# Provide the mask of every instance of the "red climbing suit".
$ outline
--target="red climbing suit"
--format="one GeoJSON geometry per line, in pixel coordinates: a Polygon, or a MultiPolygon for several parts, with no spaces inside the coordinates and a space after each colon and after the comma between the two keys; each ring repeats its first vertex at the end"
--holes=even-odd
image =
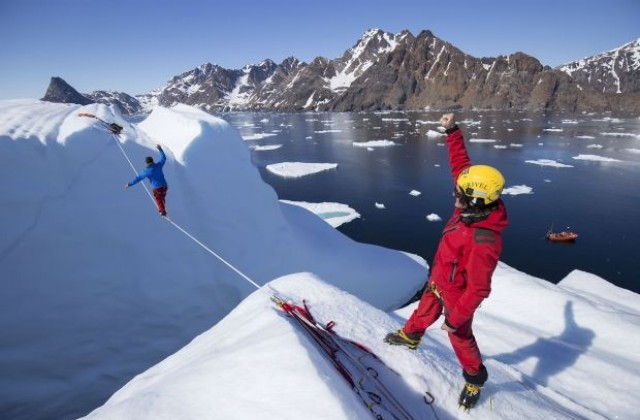
{"type": "MultiPolygon", "coordinates": [[[[452,216],[446,224],[432,265],[428,285],[417,308],[407,322],[404,328],[405,333],[418,333],[422,335],[426,329],[438,319],[444,310],[446,322],[456,330],[448,335],[461,366],[467,374],[474,375],[480,371],[482,364],[481,356],[472,329],[473,314],[483,300],[488,297],[491,289],[491,278],[499,259],[502,248],[501,231],[506,228],[508,221],[504,203],[499,199],[496,209],[492,211],[486,219],[469,224],[461,222],[461,210],[456,208],[452,216]]],[[[471,165],[460,129],[447,135],[446,141],[449,152],[449,159],[454,182],[462,171],[471,165]]]]}

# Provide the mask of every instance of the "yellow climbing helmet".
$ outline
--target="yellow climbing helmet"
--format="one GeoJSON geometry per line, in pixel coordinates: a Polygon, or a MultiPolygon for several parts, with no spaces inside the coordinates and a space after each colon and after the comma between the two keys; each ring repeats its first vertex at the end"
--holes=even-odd
{"type": "Polygon", "coordinates": [[[505,180],[502,174],[496,169],[490,166],[484,165],[472,165],[466,169],[459,175],[456,183],[460,188],[463,194],[471,198],[471,202],[478,203],[489,204],[497,200],[500,196],[505,184],[505,180]],[[476,199],[481,199],[484,201],[474,200],[476,199]]]}

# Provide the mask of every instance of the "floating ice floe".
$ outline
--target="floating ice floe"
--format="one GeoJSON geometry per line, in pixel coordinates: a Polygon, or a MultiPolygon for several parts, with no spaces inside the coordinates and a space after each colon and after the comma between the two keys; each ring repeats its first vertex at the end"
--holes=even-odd
{"type": "Polygon", "coordinates": [[[281,177],[300,177],[313,174],[324,171],[337,168],[338,164],[336,163],[314,163],[292,162],[282,162],[280,163],[267,165],[265,169],[281,177]]]}
{"type": "Polygon", "coordinates": [[[580,154],[580,155],[572,157],[573,159],[580,160],[596,161],[603,162],[621,162],[623,161],[617,159],[605,157],[597,155],[590,155],[580,154]]]}
{"type": "Polygon", "coordinates": [[[554,160],[546,159],[538,159],[536,160],[526,160],[525,163],[529,163],[536,164],[542,166],[550,166],[560,168],[565,168],[574,167],[573,165],[569,165],[558,162],[554,160]]]}
{"type": "Polygon", "coordinates": [[[591,121],[598,121],[615,123],[619,123],[623,122],[623,120],[618,118],[612,117],[603,117],[605,118],[598,119],[594,119],[591,121]]]}
{"type": "Polygon", "coordinates": [[[348,205],[340,203],[330,202],[313,203],[307,202],[301,202],[285,200],[280,200],[281,202],[305,208],[313,213],[335,228],[345,223],[347,223],[357,218],[360,218],[360,214],[348,205]]]}
{"type": "Polygon", "coordinates": [[[263,139],[267,137],[272,137],[278,135],[274,133],[256,133],[254,134],[250,134],[244,135],[243,134],[242,139],[247,141],[252,140],[258,140],[263,139]]]}
{"type": "Polygon", "coordinates": [[[268,137],[276,136],[278,134],[272,133],[254,133],[256,134],[246,135],[242,135],[243,140],[247,141],[256,140],[262,139],[268,137]]]}
{"type": "Polygon", "coordinates": [[[384,209],[386,208],[384,204],[376,202],[375,205],[376,208],[380,209],[384,209]]]}
{"type": "Polygon", "coordinates": [[[632,133],[625,133],[619,132],[621,133],[613,132],[602,132],[604,133],[599,133],[604,136],[624,137],[633,137],[640,138],[640,135],[632,133]]]}
{"type": "Polygon", "coordinates": [[[524,185],[515,185],[517,186],[513,186],[506,188],[502,191],[502,195],[513,195],[530,194],[534,193],[531,187],[524,185]]]}
{"type": "Polygon", "coordinates": [[[466,119],[463,121],[461,121],[461,125],[462,124],[465,126],[480,126],[482,122],[478,120],[474,120],[466,119]]]}
{"type": "Polygon", "coordinates": [[[426,218],[428,221],[433,222],[441,221],[442,220],[440,216],[434,213],[432,213],[428,215],[427,214],[426,218]]]}
{"type": "Polygon", "coordinates": [[[409,194],[413,196],[417,196],[421,195],[421,192],[420,192],[416,190],[412,190],[409,194]]]}
{"type": "Polygon", "coordinates": [[[598,144],[590,144],[592,145],[588,145],[587,148],[593,148],[602,149],[603,147],[602,145],[598,144]]]}
{"type": "Polygon", "coordinates": [[[380,120],[384,121],[395,122],[407,122],[411,121],[407,118],[383,118],[380,120]]]}
{"type": "Polygon", "coordinates": [[[429,130],[426,132],[426,136],[429,138],[439,138],[445,136],[445,134],[434,130],[429,130]]]}
{"type": "Polygon", "coordinates": [[[252,147],[253,150],[258,151],[267,151],[274,150],[278,149],[282,147],[282,144],[278,144],[276,145],[270,145],[256,146],[252,147]]]}
{"type": "Polygon", "coordinates": [[[469,139],[469,142],[474,143],[494,143],[498,141],[495,139],[487,139],[477,138],[476,138],[469,139]]]}
{"type": "Polygon", "coordinates": [[[626,149],[626,151],[633,153],[639,154],[640,153],[640,149],[631,148],[627,148],[629,149],[626,149]]]}
{"type": "Polygon", "coordinates": [[[392,141],[388,140],[372,140],[374,141],[358,142],[354,142],[352,143],[354,147],[372,148],[379,147],[389,147],[398,145],[398,144],[392,141]]]}

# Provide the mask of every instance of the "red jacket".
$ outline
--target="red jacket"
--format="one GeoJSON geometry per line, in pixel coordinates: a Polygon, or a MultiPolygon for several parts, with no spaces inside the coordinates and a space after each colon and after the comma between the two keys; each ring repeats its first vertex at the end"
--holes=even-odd
{"type": "MultiPolygon", "coordinates": [[[[501,233],[508,225],[507,213],[503,202],[499,199],[497,208],[491,212],[486,219],[466,225],[461,220],[461,210],[456,208],[452,216],[446,224],[432,266],[430,279],[441,293],[444,302],[447,321],[454,329],[471,320],[475,311],[485,297],[489,296],[491,288],[491,278],[499,259],[502,249],[501,233]]],[[[460,129],[447,136],[446,141],[448,147],[450,164],[454,183],[460,173],[471,164],[460,129]]]]}

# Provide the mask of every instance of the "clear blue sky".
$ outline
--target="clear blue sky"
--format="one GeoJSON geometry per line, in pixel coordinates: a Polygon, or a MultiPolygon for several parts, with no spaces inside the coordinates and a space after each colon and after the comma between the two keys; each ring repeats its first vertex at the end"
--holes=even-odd
{"type": "Polygon", "coordinates": [[[269,58],[278,63],[290,55],[307,62],[318,56],[337,58],[360,38],[367,29],[378,28],[394,33],[407,29],[416,35],[425,28],[474,57],[493,57],[521,51],[536,57],[545,65],[555,66],[615,48],[640,37],[640,0],[465,0],[443,1],[421,0],[244,0],[0,0],[0,99],[39,98],[43,96],[52,76],[60,76],[81,92],[100,90],[116,90],[136,95],[162,87],[170,78],[208,62],[230,69],[237,69],[269,58]]]}

